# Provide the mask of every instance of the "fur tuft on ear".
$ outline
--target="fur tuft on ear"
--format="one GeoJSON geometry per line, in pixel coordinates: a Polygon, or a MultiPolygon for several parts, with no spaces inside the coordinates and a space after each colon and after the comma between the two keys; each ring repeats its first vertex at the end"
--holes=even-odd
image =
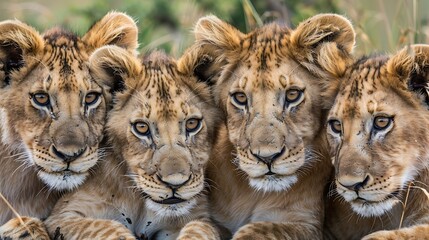
{"type": "Polygon", "coordinates": [[[386,64],[388,73],[396,77],[407,86],[408,89],[415,92],[428,94],[429,86],[429,45],[421,44],[417,44],[405,47],[396,54],[390,58],[386,64]]]}
{"type": "Polygon", "coordinates": [[[27,57],[34,57],[43,51],[44,45],[43,39],[37,31],[31,27],[17,20],[7,20],[0,23],[0,79],[3,83],[3,86],[9,84],[9,75],[11,71],[16,70],[24,66],[27,57]]]}
{"type": "Polygon", "coordinates": [[[135,78],[139,78],[142,71],[142,67],[138,59],[131,53],[120,47],[112,45],[108,45],[98,49],[90,56],[89,61],[90,70],[92,75],[97,82],[106,87],[105,89],[112,93],[121,92],[125,90],[135,88],[135,78]]]}
{"type": "Polygon", "coordinates": [[[319,14],[299,24],[299,26],[292,32],[291,37],[292,53],[299,63],[315,74],[323,77],[327,74],[334,77],[341,77],[345,72],[347,67],[352,61],[351,54],[353,50],[355,42],[355,33],[352,24],[344,17],[334,14],[319,14]]]}
{"type": "Polygon", "coordinates": [[[105,45],[116,45],[121,47],[135,54],[138,47],[138,29],[134,20],[129,16],[123,13],[116,12],[112,11],[107,14],[100,20],[93,25],[84,36],[82,39],[93,50],[94,50],[105,45]]]}
{"type": "Polygon", "coordinates": [[[195,26],[194,31],[196,42],[200,44],[200,45],[209,44],[212,46],[214,46],[219,53],[224,53],[224,51],[233,52],[239,48],[241,40],[244,38],[244,34],[229,24],[221,20],[213,15],[208,15],[210,16],[203,17],[199,19],[195,26]]]}

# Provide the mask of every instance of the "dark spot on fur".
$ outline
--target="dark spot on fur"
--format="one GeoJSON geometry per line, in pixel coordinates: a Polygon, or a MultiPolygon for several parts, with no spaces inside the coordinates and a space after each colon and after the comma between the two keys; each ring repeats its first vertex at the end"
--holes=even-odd
{"type": "Polygon", "coordinates": [[[133,224],[132,223],[131,219],[127,217],[126,220],[129,224],[133,224]]]}
{"type": "Polygon", "coordinates": [[[148,227],[153,223],[151,221],[148,221],[146,227],[148,227]]]}
{"type": "Polygon", "coordinates": [[[61,228],[59,227],[57,227],[54,234],[53,240],[63,240],[65,239],[64,236],[60,231],[61,228]]]}

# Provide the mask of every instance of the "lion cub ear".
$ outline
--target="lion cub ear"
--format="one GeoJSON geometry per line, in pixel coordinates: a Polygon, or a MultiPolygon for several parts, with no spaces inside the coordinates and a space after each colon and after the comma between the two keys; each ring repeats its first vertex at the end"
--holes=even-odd
{"type": "Polygon", "coordinates": [[[138,59],[131,53],[120,47],[112,45],[108,45],[98,49],[89,57],[89,65],[92,76],[98,83],[105,87],[106,90],[113,94],[118,92],[122,92],[135,87],[137,79],[141,77],[142,67],[138,59]]]}
{"type": "Polygon", "coordinates": [[[123,13],[116,12],[112,11],[107,14],[100,20],[93,25],[83,37],[82,40],[89,46],[91,51],[96,49],[105,45],[116,45],[125,49],[131,52],[136,53],[136,49],[138,48],[138,29],[134,20],[129,16],[123,13]]]}
{"type": "Polygon", "coordinates": [[[29,58],[37,55],[43,51],[44,45],[43,39],[37,31],[31,27],[17,20],[8,20],[6,21],[0,22],[0,81],[2,81],[2,86],[9,85],[10,77],[11,72],[24,66],[29,58]]]}
{"type": "Polygon", "coordinates": [[[428,91],[429,87],[429,45],[423,44],[417,44],[409,46],[402,49],[396,54],[390,58],[386,64],[388,73],[397,78],[406,85],[409,90],[420,93],[425,93],[427,99],[429,99],[428,91]]]}
{"type": "Polygon", "coordinates": [[[327,76],[340,77],[345,73],[347,67],[352,61],[351,54],[355,44],[355,32],[351,23],[344,17],[334,14],[319,14],[299,24],[297,28],[292,32],[290,40],[292,53],[299,63],[315,74],[323,77],[327,76]]]}
{"type": "Polygon", "coordinates": [[[213,15],[208,15],[210,16],[203,17],[198,20],[194,28],[194,32],[196,40],[200,45],[209,44],[217,54],[226,54],[230,55],[239,50],[241,40],[246,36],[234,27],[213,15]]]}

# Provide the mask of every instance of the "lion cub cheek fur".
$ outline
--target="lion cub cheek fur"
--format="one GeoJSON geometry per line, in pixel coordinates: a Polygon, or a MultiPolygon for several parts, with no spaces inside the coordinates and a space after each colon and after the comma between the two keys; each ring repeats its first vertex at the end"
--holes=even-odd
{"type": "Polygon", "coordinates": [[[217,150],[211,159],[207,174],[213,186],[210,190],[211,213],[214,219],[229,231],[237,239],[255,239],[276,238],[311,239],[320,238],[323,219],[323,190],[331,171],[331,167],[322,123],[337,91],[340,78],[351,61],[351,52],[354,46],[355,33],[349,21],[343,17],[333,14],[321,14],[304,21],[294,30],[282,27],[276,24],[266,25],[247,34],[242,33],[230,25],[213,16],[204,17],[197,22],[195,29],[196,42],[194,48],[206,53],[212,61],[208,61],[205,74],[209,75],[217,103],[225,115],[224,125],[219,128],[218,138],[215,146],[217,150]],[[289,101],[289,96],[288,92],[295,98],[289,101]]]}

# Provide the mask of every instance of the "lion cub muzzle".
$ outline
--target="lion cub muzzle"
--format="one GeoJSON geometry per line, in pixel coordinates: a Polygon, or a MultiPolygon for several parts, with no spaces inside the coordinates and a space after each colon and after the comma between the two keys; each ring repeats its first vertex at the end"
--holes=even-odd
{"type": "Polygon", "coordinates": [[[166,186],[170,188],[174,191],[187,183],[191,177],[191,171],[190,166],[191,166],[188,162],[188,157],[184,152],[179,149],[175,149],[171,146],[165,146],[159,150],[158,156],[160,160],[158,169],[157,176],[162,183],[166,186]]]}
{"type": "Polygon", "coordinates": [[[77,119],[75,120],[67,120],[52,124],[51,130],[52,134],[52,151],[56,157],[57,157],[68,163],[73,161],[81,157],[86,150],[89,144],[87,135],[89,131],[86,123],[82,120],[77,119]]]}
{"type": "Polygon", "coordinates": [[[285,152],[284,137],[282,131],[278,131],[277,126],[278,128],[279,122],[269,121],[265,118],[261,118],[259,119],[255,119],[252,123],[247,134],[250,145],[250,152],[257,160],[267,164],[268,168],[276,160],[280,158],[285,152]]]}

